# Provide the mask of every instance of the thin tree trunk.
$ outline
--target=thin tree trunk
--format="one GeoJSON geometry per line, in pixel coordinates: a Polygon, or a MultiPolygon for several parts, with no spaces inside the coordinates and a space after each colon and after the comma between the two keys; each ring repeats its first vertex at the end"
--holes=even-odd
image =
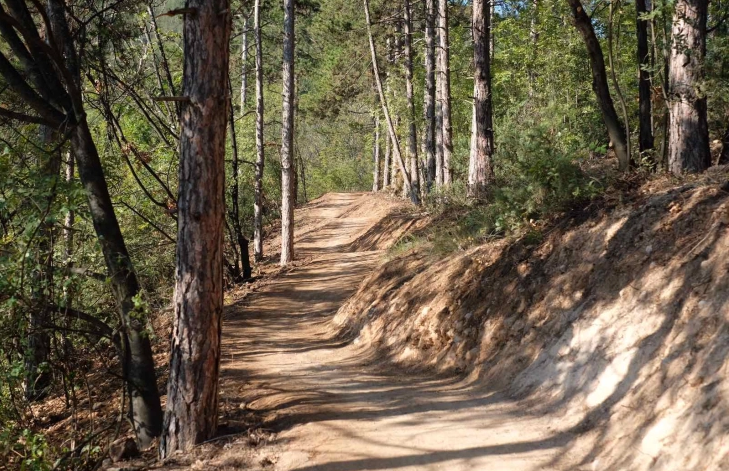
{"type": "Polygon", "coordinates": [[[539,0],[532,0],[532,7],[530,25],[530,40],[532,48],[530,58],[530,63],[528,69],[528,80],[529,82],[528,97],[533,98],[536,88],[536,79],[537,75],[536,68],[536,60],[537,62],[539,32],[538,28],[539,14],[539,0]]]}
{"type": "MultiPolygon", "coordinates": [[[[53,225],[43,220],[40,224],[37,236],[38,244],[38,257],[36,265],[33,270],[32,303],[29,313],[27,344],[24,361],[25,375],[23,387],[26,400],[31,401],[43,399],[48,393],[52,380],[52,375],[47,363],[49,359],[51,346],[49,333],[47,329],[50,322],[49,301],[48,296],[52,292],[53,280],[53,225]]],[[[43,183],[52,186],[45,201],[46,207],[42,209],[49,212],[55,197],[61,162],[61,155],[59,151],[45,153],[39,160],[40,173],[44,176],[43,183]]],[[[40,126],[41,141],[46,149],[50,149],[53,145],[53,130],[46,126],[40,126]]]]}
{"type": "Polygon", "coordinates": [[[388,133],[385,138],[385,150],[383,166],[383,189],[387,189],[391,183],[391,159],[392,155],[391,146],[391,140],[388,133]]]}
{"type": "Polygon", "coordinates": [[[435,17],[436,15],[435,0],[425,0],[425,21],[425,76],[424,99],[424,112],[425,126],[423,140],[423,152],[426,164],[426,188],[428,193],[432,187],[436,174],[436,157],[435,128],[436,124],[435,111],[436,96],[435,75],[435,45],[436,41],[435,26],[435,17]]]}
{"type": "Polygon", "coordinates": [[[374,116],[374,131],[373,154],[374,167],[373,174],[373,186],[372,191],[377,193],[380,189],[380,126],[379,113],[375,111],[374,116]]]}
{"type": "MultiPolygon", "coordinates": [[[[156,16],[151,2],[148,6],[148,12],[151,18],[154,33],[156,38],[162,61],[162,67],[165,72],[169,89],[173,97],[177,95],[177,94],[172,77],[168,61],[166,55],[156,19],[156,16]]],[[[180,110],[179,103],[174,103],[179,116],[180,110]]]]}
{"type": "Polygon", "coordinates": [[[117,301],[120,314],[123,374],[127,382],[131,403],[130,417],[138,440],[142,447],[150,446],[153,438],[160,435],[162,423],[162,411],[156,381],[155,368],[149,336],[146,330],[146,313],[135,310],[135,301],[140,293],[139,283],[124,241],[107,187],[98,153],[86,120],[82,118],[71,135],[71,147],[78,166],[79,177],[87,195],[92,220],[105,260],[112,290],[117,301]]]}
{"type": "Polygon", "coordinates": [[[617,115],[609,89],[604,58],[600,44],[596,36],[590,19],[579,0],[567,0],[571,8],[575,26],[582,36],[586,46],[591,66],[594,91],[610,138],[613,144],[618,160],[618,166],[621,171],[628,171],[630,164],[625,131],[617,115]]]}
{"type": "Polygon", "coordinates": [[[617,0],[611,0],[609,7],[608,38],[608,58],[611,75],[611,79],[620,104],[626,131],[625,134],[627,158],[630,165],[634,164],[631,154],[631,146],[630,123],[626,102],[618,81],[614,58],[613,45],[613,37],[614,17],[617,0]]]}
{"type": "MultiPolygon", "coordinates": [[[[239,183],[239,154],[235,124],[235,116],[232,104],[232,83],[230,87],[229,121],[231,137],[232,158],[231,195],[231,207],[229,213],[235,238],[232,243],[237,249],[237,258],[240,262],[240,266],[236,266],[237,275],[239,279],[234,281],[239,282],[248,279],[252,276],[252,271],[249,253],[249,241],[243,234],[240,218],[239,183]]],[[[241,105],[245,106],[245,100],[243,96],[241,100],[241,105]]]]}
{"type": "Polygon", "coordinates": [[[170,369],[164,430],[160,445],[160,456],[165,459],[177,450],[188,451],[193,446],[211,438],[216,433],[218,414],[218,386],[223,299],[223,245],[225,213],[225,145],[228,111],[230,103],[228,82],[229,74],[230,17],[228,0],[187,0],[187,7],[196,9],[196,14],[186,19],[184,29],[184,48],[185,54],[183,90],[189,100],[182,113],[180,145],[181,149],[179,178],[177,258],[176,283],[174,299],[175,315],[171,349],[170,369]]]}
{"type": "MultiPolygon", "coordinates": [[[[649,70],[651,64],[648,41],[648,21],[641,18],[644,15],[648,13],[646,4],[646,0],[636,0],[636,14],[637,48],[639,71],[639,151],[643,154],[654,149],[654,141],[652,117],[651,90],[651,78],[649,70]]],[[[645,155],[642,157],[650,157],[650,167],[655,168],[655,160],[654,156],[645,155]]]]}
{"type": "Polygon", "coordinates": [[[717,165],[724,165],[729,164],[729,127],[727,127],[723,135],[722,140],[722,148],[720,156],[718,160],[717,165]]]}
{"type": "Polygon", "coordinates": [[[294,0],[284,0],[284,39],[283,62],[283,103],[281,160],[282,174],[282,186],[281,227],[282,231],[281,246],[281,257],[280,264],[284,266],[294,261],[294,246],[293,248],[295,194],[293,194],[294,166],[293,146],[294,132],[294,101],[295,87],[294,62],[295,40],[295,23],[294,0]]]}
{"type": "Polygon", "coordinates": [[[392,149],[404,179],[404,185],[408,188],[411,200],[413,204],[420,205],[420,200],[418,192],[413,190],[410,178],[407,172],[400,148],[399,142],[390,113],[380,76],[374,40],[371,29],[371,23],[369,7],[369,0],[363,0],[364,5],[367,29],[368,36],[372,59],[373,73],[380,99],[380,101],[385,118],[392,143],[392,149]]]}
{"type": "Polygon", "coordinates": [[[247,83],[248,74],[247,70],[248,54],[248,35],[249,17],[246,17],[244,21],[243,28],[241,46],[241,77],[240,100],[240,116],[244,116],[247,97],[247,83]]]}
{"type": "Polygon", "coordinates": [[[256,144],[257,154],[255,166],[254,193],[254,257],[256,262],[260,262],[263,257],[263,234],[262,219],[263,207],[263,181],[265,157],[264,128],[264,108],[262,47],[260,17],[261,0],[255,0],[254,7],[255,64],[256,80],[256,144]]]}
{"type": "Polygon", "coordinates": [[[452,124],[451,119],[451,100],[450,67],[449,34],[448,0],[438,0],[439,12],[439,52],[438,56],[439,68],[438,75],[440,82],[440,97],[442,121],[442,184],[448,186],[452,183],[451,164],[453,149],[452,124]]]}
{"type": "Polygon", "coordinates": [[[475,67],[474,80],[473,132],[469,162],[468,191],[469,197],[477,199],[482,198],[486,193],[487,186],[493,178],[491,159],[493,151],[492,100],[491,90],[490,55],[490,38],[491,34],[490,15],[490,5],[493,0],[473,0],[472,26],[474,46],[474,63],[475,67]]]}
{"type": "Polygon", "coordinates": [[[387,105],[387,98],[380,79],[380,69],[377,63],[377,51],[375,48],[375,41],[372,35],[372,23],[370,19],[370,7],[369,0],[364,0],[365,18],[367,25],[367,35],[370,45],[370,51],[372,55],[372,71],[375,77],[375,83],[377,86],[377,91],[380,96],[380,103],[382,106],[382,112],[385,116],[385,120],[387,124],[387,129],[390,134],[390,140],[392,140],[392,149],[403,177],[405,186],[409,189],[410,199],[416,205],[420,205],[420,196],[417,192],[413,191],[409,176],[405,168],[405,162],[402,157],[402,152],[400,152],[400,142],[397,137],[389,108],[387,105]]]}
{"type": "Polygon", "coordinates": [[[408,132],[408,158],[410,166],[409,174],[411,182],[410,191],[420,193],[420,187],[418,166],[417,133],[414,99],[413,80],[413,58],[412,35],[412,13],[410,0],[404,0],[404,16],[405,58],[406,88],[408,132]]]}
{"type": "MultiPolygon", "coordinates": [[[[74,238],[75,210],[69,209],[64,219],[63,237],[64,241],[64,265],[70,266],[74,250],[74,238]]],[[[72,152],[66,153],[65,180],[68,185],[73,181],[75,170],[75,160],[72,152]]],[[[63,292],[64,306],[70,309],[73,305],[73,297],[72,288],[68,285],[64,285],[63,292]]],[[[67,200],[67,204],[71,207],[70,200],[67,200]]]]}
{"type": "Polygon", "coordinates": [[[672,44],[669,67],[669,92],[670,122],[668,159],[669,169],[672,173],[677,174],[701,172],[711,165],[707,116],[707,107],[706,94],[699,89],[703,84],[705,75],[704,60],[706,52],[706,32],[708,0],[678,0],[675,9],[672,31],[672,44]]]}
{"type": "Polygon", "coordinates": [[[306,203],[308,202],[307,190],[306,185],[306,176],[305,163],[303,157],[297,147],[297,150],[299,157],[300,170],[299,171],[300,179],[302,187],[303,198],[303,202],[306,203]]]}

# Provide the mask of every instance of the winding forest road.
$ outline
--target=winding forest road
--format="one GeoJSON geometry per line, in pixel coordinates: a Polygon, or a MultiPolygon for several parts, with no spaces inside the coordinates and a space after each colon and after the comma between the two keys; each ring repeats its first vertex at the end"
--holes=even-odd
{"type": "Polygon", "coordinates": [[[240,408],[263,416],[265,425],[276,433],[268,469],[307,471],[421,470],[468,470],[519,471],[564,469],[555,465],[569,445],[570,435],[561,432],[558,421],[526,414],[519,404],[502,396],[472,388],[457,378],[405,374],[380,361],[369,349],[337,338],[329,322],[343,302],[352,295],[366,274],[378,264],[381,251],[352,251],[352,242],[401,204],[364,194],[330,194],[306,206],[296,223],[311,228],[296,238],[297,259],[309,259],[306,263],[281,276],[228,309],[225,320],[221,402],[240,401],[240,408]]]}

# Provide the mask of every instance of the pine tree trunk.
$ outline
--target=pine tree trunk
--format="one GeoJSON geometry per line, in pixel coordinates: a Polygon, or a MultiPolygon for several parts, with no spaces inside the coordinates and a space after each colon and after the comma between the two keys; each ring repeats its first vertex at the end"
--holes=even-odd
{"type": "Polygon", "coordinates": [[[392,156],[391,145],[391,141],[388,134],[386,135],[384,141],[385,139],[385,150],[383,166],[383,181],[382,185],[383,189],[387,189],[391,183],[391,160],[392,156]]]}
{"type": "Polygon", "coordinates": [[[621,171],[627,171],[630,165],[625,131],[617,115],[609,89],[603,52],[597,38],[590,18],[585,12],[580,0],[567,0],[571,8],[575,26],[582,36],[585,43],[590,61],[593,81],[592,85],[610,138],[613,144],[618,160],[618,166],[621,171]]]}
{"type": "Polygon", "coordinates": [[[424,99],[424,114],[425,126],[423,140],[423,153],[425,158],[426,168],[426,190],[430,191],[434,182],[436,173],[436,157],[435,128],[436,124],[435,113],[436,94],[435,77],[435,45],[436,41],[435,26],[435,17],[436,15],[435,0],[425,0],[425,21],[425,76],[424,99]]]}
{"type": "Polygon", "coordinates": [[[494,147],[493,142],[492,107],[490,62],[490,43],[491,29],[489,12],[491,0],[473,0],[473,9],[472,26],[474,46],[474,63],[475,67],[474,78],[473,135],[471,141],[468,182],[468,194],[470,198],[478,199],[485,196],[488,183],[492,180],[493,176],[491,161],[494,147]]]}
{"type": "Polygon", "coordinates": [[[530,37],[531,48],[530,61],[528,69],[528,79],[529,83],[528,96],[532,98],[536,90],[536,80],[537,76],[536,65],[538,50],[538,45],[539,33],[538,29],[539,13],[539,0],[532,0],[531,4],[530,37]]]}
{"type": "Polygon", "coordinates": [[[247,69],[248,55],[248,37],[249,17],[246,17],[243,24],[243,28],[241,44],[241,77],[240,100],[240,117],[244,116],[247,98],[247,93],[248,73],[247,69]]]}
{"type": "Polygon", "coordinates": [[[86,121],[83,117],[75,128],[71,138],[71,147],[78,166],[79,177],[88,198],[90,213],[106,264],[112,290],[119,309],[121,342],[123,349],[122,367],[131,399],[130,417],[138,440],[142,447],[150,446],[153,438],[160,435],[162,423],[162,413],[151,346],[147,331],[145,313],[135,311],[135,301],[140,292],[139,283],[124,241],[107,187],[98,153],[86,121]]]}
{"type": "Polygon", "coordinates": [[[283,93],[282,141],[281,152],[282,182],[281,228],[282,232],[281,245],[281,255],[280,264],[284,266],[294,261],[294,218],[295,196],[293,192],[294,168],[293,144],[294,134],[294,96],[295,92],[294,57],[295,49],[294,0],[284,0],[284,38],[283,61],[283,93]]]}
{"type": "Polygon", "coordinates": [[[442,123],[442,184],[446,186],[452,184],[451,163],[453,148],[452,126],[451,117],[451,96],[450,73],[449,30],[448,0],[438,0],[439,12],[439,45],[438,56],[439,68],[438,75],[440,82],[440,96],[442,123]]]}
{"type": "MultiPolygon", "coordinates": [[[[229,120],[231,141],[232,157],[231,194],[231,206],[229,212],[229,216],[231,220],[235,237],[231,242],[237,251],[236,259],[240,261],[240,266],[236,266],[235,270],[238,278],[235,282],[239,282],[251,278],[252,274],[252,270],[249,253],[249,241],[243,234],[240,216],[239,185],[239,154],[236,129],[235,124],[235,116],[232,101],[232,86],[230,87],[229,120]]],[[[241,97],[241,105],[245,106],[245,97],[241,97]]],[[[244,108],[241,108],[242,115],[244,108]]]]}
{"type": "Polygon", "coordinates": [[[380,75],[374,40],[371,29],[371,23],[368,0],[363,0],[365,12],[368,37],[370,48],[372,61],[373,73],[379,96],[383,112],[392,144],[392,149],[404,180],[404,185],[408,188],[411,200],[416,205],[420,204],[419,192],[414,191],[401,152],[399,142],[389,110],[380,75]]]}
{"type": "Polygon", "coordinates": [[[181,152],[179,178],[177,264],[174,302],[175,310],[166,411],[160,454],[163,459],[178,450],[187,451],[193,446],[212,437],[216,433],[218,414],[218,386],[223,298],[223,245],[225,201],[224,195],[225,175],[225,141],[229,102],[229,45],[231,29],[228,0],[187,0],[187,7],[196,9],[196,14],[186,17],[184,28],[184,49],[185,53],[183,89],[190,102],[183,105],[180,144],[181,152]]]}
{"type": "Polygon", "coordinates": [[[264,108],[262,46],[260,16],[261,0],[255,0],[254,7],[255,64],[256,78],[256,145],[257,153],[255,167],[254,192],[254,258],[256,262],[260,262],[263,257],[263,229],[262,225],[263,199],[263,181],[265,157],[264,128],[264,108]]]}
{"type": "Polygon", "coordinates": [[[707,103],[705,93],[699,89],[704,85],[705,70],[703,64],[706,52],[706,32],[708,0],[678,0],[675,7],[672,31],[672,45],[669,66],[669,95],[670,121],[668,159],[669,169],[672,173],[677,174],[701,172],[708,168],[711,164],[707,118],[707,103]]]}
{"type": "Polygon", "coordinates": [[[374,115],[374,130],[373,153],[374,168],[373,173],[373,186],[372,191],[377,192],[381,189],[379,184],[380,180],[380,128],[379,113],[375,112],[374,115]]]}
{"type": "Polygon", "coordinates": [[[410,0],[404,0],[405,63],[406,83],[406,88],[408,131],[408,158],[410,169],[409,174],[411,181],[410,191],[420,194],[420,186],[418,166],[417,133],[414,99],[413,80],[413,58],[412,35],[412,14],[410,0]]]}
{"type": "MultiPolygon", "coordinates": [[[[651,66],[648,41],[648,21],[640,18],[647,12],[646,0],[636,0],[636,11],[637,49],[639,69],[639,150],[641,154],[654,149],[651,95],[651,78],[650,73],[647,69],[651,66]]],[[[650,165],[655,168],[655,162],[652,156],[650,165]]]]}
{"type": "MultiPolygon", "coordinates": [[[[24,359],[25,375],[23,387],[26,400],[35,401],[42,399],[48,394],[52,379],[52,375],[47,363],[49,359],[51,346],[48,327],[51,323],[48,294],[52,292],[53,280],[53,224],[43,221],[40,225],[37,236],[38,246],[38,257],[32,275],[33,284],[32,288],[27,341],[27,348],[24,359]]],[[[43,177],[43,184],[51,187],[45,202],[49,210],[55,198],[56,188],[61,166],[61,154],[58,150],[44,154],[38,161],[40,173],[43,177]]],[[[53,130],[46,126],[41,126],[40,133],[40,139],[46,149],[51,149],[54,145],[53,130]]]]}

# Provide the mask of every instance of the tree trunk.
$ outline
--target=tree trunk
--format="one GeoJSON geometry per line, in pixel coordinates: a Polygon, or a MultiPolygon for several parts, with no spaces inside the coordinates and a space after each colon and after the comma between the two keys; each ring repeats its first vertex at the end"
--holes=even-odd
{"type": "Polygon", "coordinates": [[[436,14],[435,3],[436,0],[425,0],[425,21],[425,76],[424,99],[424,112],[425,126],[423,140],[423,153],[425,158],[426,168],[426,190],[430,191],[434,182],[436,173],[435,127],[436,125],[435,112],[436,94],[435,77],[435,44],[436,40],[435,27],[435,18],[436,14]]]}
{"type": "Polygon", "coordinates": [[[707,103],[705,93],[702,89],[705,75],[704,60],[706,52],[706,32],[708,0],[678,0],[675,9],[672,31],[672,45],[669,66],[669,95],[670,121],[668,159],[669,169],[672,173],[677,174],[701,172],[711,165],[707,116],[707,103]]]}
{"type": "Polygon", "coordinates": [[[242,117],[245,112],[245,107],[247,99],[247,81],[248,75],[247,71],[248,53],[248,35],[249,17],[246,17],[244,21],[241,44],[241,77],[240,100],[240,116],[242,117]]]}
{"type": "Polygon", "coordinates": [[[470,198],[478,199],[485,196],[488,183],[494,178],[491,163],[494,146],[493,141],[491,79],[490,66],[490,38],[491,34],[490,15],[490,3],[494,0],[473,0],[472,26],[474,46],[474,63],[475,67],[474,78],[473,135],[471,141],[468,182],[468,194],[470,198]]]}
{"type": "Polygon", "coordinates": [[[717,165],[724,165],[729,164],[729,127],[727,127],[723,135],[722,140],[722,148],[720,156],[718,160],[717,165]]]}
{"type": "Polygon", "coordinates": [[[617,115],[609,89],[604,58],[600,44],[596,36],[591,20],[584,10],[580,0],[567,0],[571,8],[575,26],[582,36],[586,46],[591,66],[593,80],[592,85],[610,138],[613,144],[618,160],[618,166],[621,171],[627,171],[630,165],[625,131],[617,115]]]}
{"type": "Polygon", "coordinates": [[[379,184],[380,180],[380,128],[379,113],[375,112],[374,115],[374,131],[373,154],[374,167],[373,174],[373,186],[372,191],[377,192],[381,189],[379,184]]]}
{"type": "Polygon", "coordinates": [[[118,305],[120,316],[120,329],[123,352],[122,362],[123,372],[127,382],[131,403],[130,417],[138,440],[142,447],[150,446],[153,438],[160,435],[162,423],[162,414],[149,335],[146,329],[147,322],[146,313],[135,309],[135,300],[140,293],[139,283],[124,241],[107,187],[98,153],[85,117],[80,119],[71,136],[71,147],[78,166],[79,177],[88,199],[91,217],[105,260],[112,290],[118,305]]]}
{"type": "Polygon", "coordinates": [[[452,126],[451,117],[451,96],[450,73],[449,38],[448,0],[438,0],[439,12],[439,51],[438,58],[439,68],[438,75],[440,82],[440,97],[442,121],[442,184],[446,186],[452,184],[451,163],[453,148],[452,126]]]}
{"type": "Polygon", "coordinates": [[[372,59],[373,73],[379,95],[380,101],[392,144],[392,149],[404,179],[404,184],[407,188],[412,202],[416,205],[420,205],[420,199],[418,191],[413,191],[413,187],[404,162],[400,148],[399,142],[389,109],[380,76],[374,40],[371,29],[371,23],[368,0],[363,0],[364,4],[365,13],[368,37],[372,59]]]}
{"type": "Polygon", "coordinates": [[[614,90],[620,104],[626,131],[625,134],[625,147],[629,166],[635,164],[631,154],[632,152],[629,115],[628,114],[626,101],[623,94],[618,81],[616,67],[614,59],[613,40],[614,36],[613,32],[614,22],[614,17],[617,0],[611,0],[609,7],[608,36],[608,59],[614,90]]]}
{"type": "Polygon", "coordinates": [[[228,0],[187,0],[187,7],[196,9],[196,15],[186,17],[184,28],[184,92],[190,101],[183,106],[180,143],[181,152],[179,178],[177,264],[174,301],[175,311],[164,431],[160,445],[160,454],[163,459],[178,450],[187,451],[193,446],[211,438],[216,433],[218,414],[218,386],[223,295],[223,246],[225,202],[224,194],[225,176],[225,140],[229,101],[229,45],[231,29],[228,0]]]}
{"type": "Polygon", "coordinates": [[[306,174],[305,163],[302,155],[299,152],[299,161],[300,167],[299,174],[302,188],[303,198],[304,203],[308,203],[308,198],[306,184],[306,174]]]}
{"type": "Polygon", "coordinates": [[[405,0],[404,7],[405,58],[406,89],[408,132],[408,158],[410,166],[409,174],[411,181],[410,191],[420,193],[420,187],[418,166],[417,133],[414,99],[413,80],[413,58],[412,35],[412,13],[410,0],[405,0]]]}
{"type": "Polygon", "coordinates": [[[539,0],[532,0],[531,5],[532,9],[531,13],[530,28],[530,38],[531,48],[530,61],[528,69],[528,80],[529,84],[528,95],[532,99],[536,90],[536,77],[537,79],[536,64],[538,52],[539,29],[538,31],[539,11],[539,0]]]}
{"type": "MultiPolygon", "coordinates": [[[[33,284],[31,298],[32,304],[30,309],[27,342],[27,348],[24,359],[25,375],[23,387],[26,400],[35,401],[42,399],[48,394],[53,378],[48,364],[51,346],[50,336],[47,330],[51,320],[48,306],[51,302],[47,294],[52,293],[53,279],[53,225],[43,220],[40,224],[37,236],[38,244],[38,258],[32,274],[33,284]]],[[[60,169],[61,157],[60,150],[43,154],[38,163],[43,185],[48,185],[52,188],[41,188],[49,195],[45,200],[46,208],[41,209],[49,212],[55,198],[60,169]]],[[[46,126],[40,126],[40,137],[45,149],[50,149],[54,145],[53,130],[46,126]]]]}
{"type": "MultiPolygon", "coordinates": [[[[644,15],[648,13],[646,4],[646,0],[636,0],[636,13],[637,49],[639,69],[639,150],[641,154],[650,151],[654,148],[654,141],[652,117],[651,90],[651,78],[649,70],[651,64],[648,41],[648,21],[640,18],[644,15]]],[[[655,168],[655,160],[654,156],[650,156],[650,163],[651,167],[655,168]]]]}
{"type": "Polygon", "coordinates": [[[391,183],[391,160],[392,156],[391,145],[391,140],[388,134],[385,139],[385,150],[383,166],[383,181],[382,185],[383,189],[387,189],[391,183]]]}
{"type": "Polygon", "coordinates": [[[257,154],[255,166],[254,193],[254,257],[256,262],[260,262],[263,257],[263,230],[262,226],[263,182],[265,155],[264,130],[264,108],[262,47],[260,17],[261,0],[255,0],[254,7],[254,26],[255,48],[256,94],[256,144],[257,154]]]}
{"type": "MultiPolygon", "coordinates": [[[[240,262],[240,266],[236,266],[236,271],[239,279],[233,281],[239,282],[251,278],[252,274],[249,252],[249,241],[243,234],[240,218],[239,183],[239,154],[235,124],[235,116],[232,101],[232,84],[230,88],[229,121],[231,137],[232,160],[231,193],[231,206],[229,213],[235,237],[231,242],[237,251],[236,257],[240,262]]],[[[241,105],[245,106],[245,98],[241,97],[241,105]]]]}
{"type": "Polygon", "coordinates": [[[280,265],[284,266],[292,262],[294,258],[294,217],[295,197],[293,193],[294,161],[293,151],[294,127],[294,96],[295,92],[294,57],[295,49],[294,0],[284,0],[284,38],[283,61],[283,103],[281,159],[282,175],[282,183],[281,228],[282,232],[280,265]]]}

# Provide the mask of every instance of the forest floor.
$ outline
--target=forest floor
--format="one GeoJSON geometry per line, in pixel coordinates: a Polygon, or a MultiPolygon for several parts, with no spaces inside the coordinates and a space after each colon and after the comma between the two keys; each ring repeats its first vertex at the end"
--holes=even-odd
{"type": "Polygon", "coordinates": [[[403,206],[402,202],[368,194],[328,194],[297,211],[297,259],[306,261],[228,307],[224,328],[221,399],[232,437],[236,434],[236,408],[243,423],[255,415],[261,423],[257,431],[222,445],[216,444],[177,464],[195,469],[267,469],[309,471],[420,470],[545,470],[569,437],[561,423],[547,415],[528,414],[518,402],[502,395],[468,385],[462,376],[402,371],[360,342],[343,339],[331,322],[337,311],[382,260],[383,250],[417,220],[405,217],[372,240],[372,229],[403,206]]]}

